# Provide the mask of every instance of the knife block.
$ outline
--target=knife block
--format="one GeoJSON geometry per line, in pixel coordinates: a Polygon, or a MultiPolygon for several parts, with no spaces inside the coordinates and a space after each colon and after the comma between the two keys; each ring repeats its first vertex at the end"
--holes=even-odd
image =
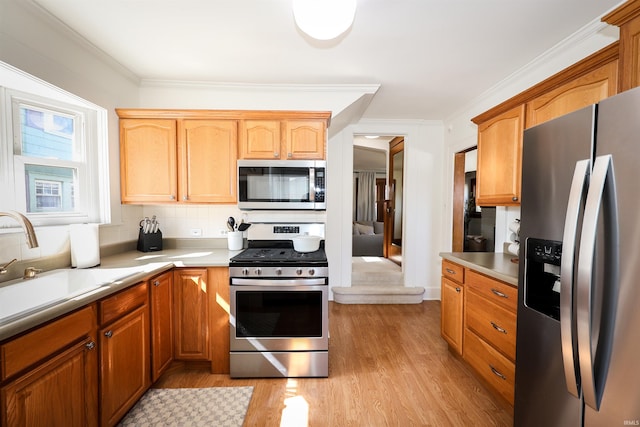
{"type": "Polygon", "coordinates": [[[139,231],[138,241],[137,246],[137,250],[142,252],[161,251],[163,247],[162,242],[162,234],[161,229],[154,233],[144,233],[141,227],[139,231]]]}

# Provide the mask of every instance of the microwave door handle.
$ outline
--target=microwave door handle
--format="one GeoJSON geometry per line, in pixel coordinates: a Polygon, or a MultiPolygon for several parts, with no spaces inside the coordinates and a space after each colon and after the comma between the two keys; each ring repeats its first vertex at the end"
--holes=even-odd
{"type": "Polygon", "coordinates": [[[310,202],[315,202],[315,168],[310,166],[309,171],[309,198],[310,202]]]}

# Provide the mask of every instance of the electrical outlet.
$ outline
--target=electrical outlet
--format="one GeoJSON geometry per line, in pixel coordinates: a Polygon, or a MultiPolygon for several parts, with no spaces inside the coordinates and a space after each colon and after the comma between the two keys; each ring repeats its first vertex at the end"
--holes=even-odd
{"type": "Polygon", "coordinates": [[[219,235],[224,236],[226,236],[228,232],[228,230],[226,229],[219,229],[219,235]]]}
{"type": "Polygon", "coordinates": [[[190,235],[193,237],[197,237],[202,236],[202,229],[198,228],[194,228],[190,229],[190,235]]]}

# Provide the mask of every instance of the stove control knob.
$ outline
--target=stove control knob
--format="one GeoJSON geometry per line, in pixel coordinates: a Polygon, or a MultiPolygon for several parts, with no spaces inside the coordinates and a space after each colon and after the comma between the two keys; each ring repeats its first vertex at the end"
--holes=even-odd
{"type": "Polygon", "coordinates": [[[249,269],[245,267],[246,268],[241,269],[243,270],[241,271],[242,275],[246,276],[249,275],[249,269]]]}
{"type": "Polygon", "coordinates": [[[260,274],[261,276],[262,272],[261,268],[256,268],[255,270],[255,274],[259,276],[260,274]]]}
{"type": "Polygon", "coordinates": [[[275,270],[275,274],[278,276],[282,275],[282,268],[276,268],[275,270]]]}
{"type": "Polygon", "coordinates": [[[302,268],[297,268],[296,270],[296,274],[300,276],[301,274],[302,276],[303,272],[302,268]]]}
{"type": "Polygon", "coordinates": [[[311,276],[314,276],[315,272],[316,271],[312,268],[308,270],[308,274],[311,276]]]}

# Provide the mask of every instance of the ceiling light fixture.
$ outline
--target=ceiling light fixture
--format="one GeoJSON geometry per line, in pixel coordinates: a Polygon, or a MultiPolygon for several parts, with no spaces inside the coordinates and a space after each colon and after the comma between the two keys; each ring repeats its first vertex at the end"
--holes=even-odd
{"type": "Polygon", "coordinates": [[[297,26],[305,33],[311,37],[320,40],[330,40],[335,38],[344,33],[352,24],[355,16],[356,6],[356,0],[292,0],[292,7],[295,21],[297,26]]]}

